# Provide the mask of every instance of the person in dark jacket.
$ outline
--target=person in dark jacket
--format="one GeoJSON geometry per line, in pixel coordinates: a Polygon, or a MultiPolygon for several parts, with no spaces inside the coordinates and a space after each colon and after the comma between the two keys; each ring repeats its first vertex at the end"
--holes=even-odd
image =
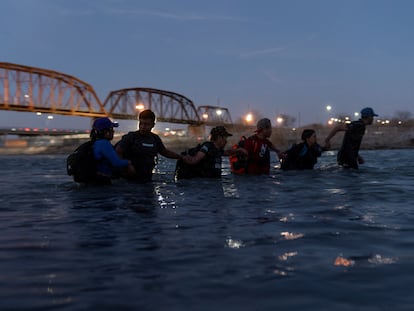
{"type": "Polygon", "coordinates": [[[338,164],[346,168],[352,168],[357,169],[359,168],[358,164],[362,164],[366,161],[359,155],[360,146],[364,135],[366,130],[366,125],[372,125],[374,117],[379,115],[374,113],[373,108],[368,107],[361,110],[361,118],[348,124],[340,124],[333,128],[326,138],[325,141],[327,147],[330,148],[330,139],[334,136],[341,131],[346,131],[343,140],[342,145],[337,155],[337,160],[338,164]]]}
{"type": "Polygon", "coordinates": [[[193,154],[189,154],[183,155],[182,159],[178,160],[175,175],[176,179],[184,179],[200,177],[205,178],[220,178],[222,171],[222,156],[238,152],[241,152],[241,149],[228,150],[224,150],[224,148],[227,143],[227,138],[232,135],[222,126],[215,126],[210,133],[210,140],[203,143],[196,147],[193,154]]]}
{"type": "Polygon", "coordinates": [[[317,163],[317,158],[321,156],[322,151],[328,150],[324,147],[322,147],[317,143],[317,139],[316,132],[312,129],[305,129],[302,133],[301,137],[302,141],[301,143],[293,145],[290,149],[284,152],[281,161],[281,168],[284,170],[300,170],[313,169],[315,164],[317,163]]]}
{"type": "Polygon", "coordinates": [[[142,111],[139,115],[139,129],[136,131],[130,132],[123,136],[116,146],[116,152],[121,158],[130,160],[134,167],[136,173],[124,175],[128,180],[140,183],[144,183],[152,181],[152,176],[158,154],[171,159],[180,159],[182,156],[166,148],[158,134],[152,133],[152,130],[155,125],[155,113],[148,109],[142,111]]]}

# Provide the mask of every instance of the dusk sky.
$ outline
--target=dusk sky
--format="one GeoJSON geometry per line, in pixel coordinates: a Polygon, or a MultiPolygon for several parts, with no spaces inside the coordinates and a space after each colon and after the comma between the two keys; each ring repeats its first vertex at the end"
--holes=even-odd
{"type": "MultiPolygon", "coordinates": [[[[92,85],[102,101],[110,91],[130,87],[148,87],[177,92],[191,99],[197,105],[216,105],[229,108],[233,121],[253,110],[275,121],[277,114],[285,114],[300,119],[301,124],[325,122],[331,114],[352,114],[369,105],[382,117],[392,117],[396,111],[414,112],[414,17],[414,1],[354,0],[254,0],[207,0],[147,0],[0,0],[0,61],[55,70],[74,76],[92,85]],[[333,106],[331,112],[326,111],[326,105],[333,106]]],[[[26,114],[0,111],[0,125],[20,125],[26,114]]]]}

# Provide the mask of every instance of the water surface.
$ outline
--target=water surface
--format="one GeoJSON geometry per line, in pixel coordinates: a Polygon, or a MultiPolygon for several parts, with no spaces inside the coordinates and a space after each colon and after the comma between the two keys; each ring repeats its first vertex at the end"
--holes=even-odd
{"type": "Polygon", "coordinates": [[[65,155],[0,156],[0,289],[1,310],[330,310],[414,310],[414,228],[413,195],[414,185],[413,150],[363,151],[366,162],[359,171],[343,170],[336,166],[334,152],[325,153],[314,172],[283,172],[274,168],[269,176],[232,176],[226,160],[222,180],[187,180],[176,182],[172,179],[175,162],[161,157],[153,184],[137,185],[118,180],[111,187],[83,187],[73,183],[65,171],[65,155]]]}

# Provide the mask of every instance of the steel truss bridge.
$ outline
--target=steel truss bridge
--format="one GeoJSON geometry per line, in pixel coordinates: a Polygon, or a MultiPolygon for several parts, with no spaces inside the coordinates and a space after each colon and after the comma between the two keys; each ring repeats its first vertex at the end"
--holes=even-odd
{"type": "Polygon", "coordinates": [[[173,92],[151,88],[127,88],[110,92],[103,103],[102,103],[91,85],[73,76],[55,71],[10,63],[0,62],[0,110],[31,112],[36,112],[74,116],[90,117],[92,118],[108,116],[117,120],[136,120],[141,109],[152,109],[157,117],[158,122],[180,123],[194,125],[204,125],[232,124],[231,116],[227,108],[214,106],[201,106],[197,108],[191,100],[184,96],[173,92]]]}

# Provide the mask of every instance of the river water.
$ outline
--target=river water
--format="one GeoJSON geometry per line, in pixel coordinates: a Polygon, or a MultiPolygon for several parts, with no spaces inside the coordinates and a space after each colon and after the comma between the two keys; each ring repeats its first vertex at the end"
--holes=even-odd
{"type": "Polygon", "coordinates": [[[137,185],[118,180],[110,187],[83,187],[73,183],[65,171],[65,155],[0,156],[0,310],[358,310],[414,310],[414,221],[413,198],[414,183],[413,150],[363,151],[366,162],[359,171],[339,169],[335,163],[335,152],[326,152],[313,172],[284,172],[274,168],[269,176],[232,176],[225,158],[222,180],[186,180],[177,182],[173,180],[174,161],[161,158],[152,184],[137,185]]]}

